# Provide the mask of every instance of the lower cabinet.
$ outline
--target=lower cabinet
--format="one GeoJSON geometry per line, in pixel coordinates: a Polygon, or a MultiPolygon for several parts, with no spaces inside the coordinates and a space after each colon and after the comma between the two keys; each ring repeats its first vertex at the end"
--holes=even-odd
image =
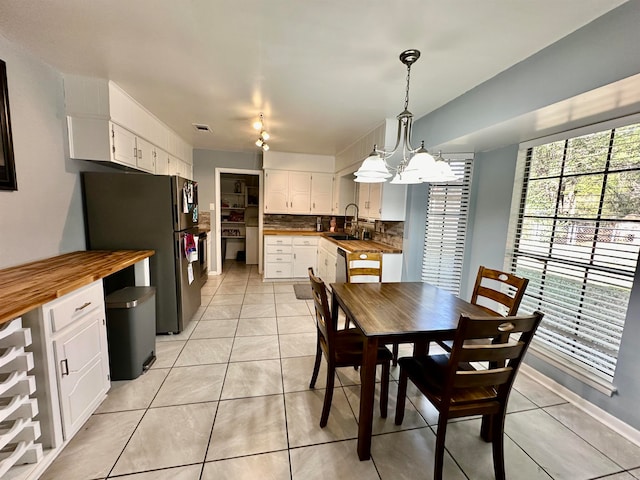
{"type": "Polygon", "coordinates": [[[59,448],[75,434],[105,398],[110,386],[106,320],[103,285],[100,280],[50,302],[24,316],[22,321],[32,330],[33,342],[31,347],[34,357],[34,372],[39,391],[44,393],[37,395],[40,411],[40,419],[42,430],[42,443],[45,448],[59,448]]]}
{"type": "Polygon", "coordinates": [[[105,318],[104,309],[94,309],[81,320],[77,321],[53,337],[53,347],[55,352],[56,366],[63,432],[66,440],[78,430],[99,404],[109,387],[109,365],[104,322],[105,318]]]}
{"type": "Polygon", "coordinates": [[[308,268],[310,267],[316,270],[318,237],[312,236],[299,236],[297,237],[293,237],[293,263],[292,267],[293,273],[293,277],[298,278],[308,278],[308,268]]]}
{"type": "Polygon", "coordinates": [[[317,268],[316,275],[322,279],[327,287],[329,287],[331,283],[336,283],[337,258],[338,260],[337,251],[338,247],[333,242],[321,238],[318,243],[317,268]]]}
{"type": "Polygon", "coordinates": [[[275,279],[295,279],[308,277],[308,267],[316,268],[318,237],[312,235],[296,236],[270,235],[264,235],[264,250],[265,254],[264,275],[264,280],[275,279]]]}

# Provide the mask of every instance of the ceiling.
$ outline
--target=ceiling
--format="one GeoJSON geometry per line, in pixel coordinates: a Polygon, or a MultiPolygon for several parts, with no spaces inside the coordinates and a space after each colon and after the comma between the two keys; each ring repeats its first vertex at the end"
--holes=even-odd
{"type": "Polygon", "coordinates": [[[0,35],[20,45],[61,72],[110,78],[196,148],[235,151],[254,151],[257,135],[250,125],[263,112],[272,150],[334,155],[403,108],[406,70],[397,57],[403,49],[416,48],[423,54],[412,68],[409,109],[419,118],[620,5],[626,0],[398,0],[323,0],[307,1],[285,0],[41,0],[1,0],[0,5],[0,35]],[[192,123],[208,124],[214,133],[197,132],[192,123]]]}

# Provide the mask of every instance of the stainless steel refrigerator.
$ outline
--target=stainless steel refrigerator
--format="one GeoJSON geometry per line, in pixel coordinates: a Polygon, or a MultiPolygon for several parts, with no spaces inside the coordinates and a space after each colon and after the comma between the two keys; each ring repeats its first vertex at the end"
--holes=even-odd
{"type": "MultiPolygon", "coordinates": [[[[198,224],[197,183],[180,177],[132,173],[109,173],[83,172],[82,179],[87,248],[92,250],[115,249],[152,249],[156,252],[150,259],[150,273],[151,285],[156,287],[156,333],[178,333],[184,329],[200,305],[200,268],[197,256],[193,254],[191,240],[197,245],[198,224]]],[[[106,293],[134,283],[132,271],[106,278],[106,293]]]]}

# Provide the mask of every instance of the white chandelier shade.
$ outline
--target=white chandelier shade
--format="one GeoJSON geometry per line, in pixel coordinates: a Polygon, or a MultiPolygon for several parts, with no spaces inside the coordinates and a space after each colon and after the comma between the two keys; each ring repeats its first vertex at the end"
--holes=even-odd
{"type": "Polygon", "coordinates": [[[398,184],[413,184],[433,182],[445,182],[457,179],[449,164],[439,155],[436,159],[425,149],[423,141],[418,149],[411,146],[410,138],[412,130],[413,115],[408,109],[410,73],[411,66],[420,56],[420,52],[412,48],[401,53],[399,58],[403,64],[407,66],[407,78],[404,109],[397,117],[397,132],[396,143],[393,149],[389,151],[378,149],[375,144],[373,151],[363,162],[359,169],[354,173],[355,177],[354,181],[362,183],[381,183],[392,177],[391,183],[398,184]],[[402,158],[397,167],[390,166],[386,160],[397,151],[402,142],[402,158]]]}

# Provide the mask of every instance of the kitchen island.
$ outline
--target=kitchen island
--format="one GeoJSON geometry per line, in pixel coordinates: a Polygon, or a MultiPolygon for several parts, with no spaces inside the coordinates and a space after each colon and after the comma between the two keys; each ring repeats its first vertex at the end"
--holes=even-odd
{"type": "Polygon", "coordinates": [[[120,250],[116,251],[79,251],[0,270],[0,418],[12,425],[2,437],[4,455],[0,457],[0,477],[19,480],[37,479],[105,398],[110,387],[103,278],[132,266],[136,285],[149,285],[149,257],[155,254],[153,250],[120,250]]]}

